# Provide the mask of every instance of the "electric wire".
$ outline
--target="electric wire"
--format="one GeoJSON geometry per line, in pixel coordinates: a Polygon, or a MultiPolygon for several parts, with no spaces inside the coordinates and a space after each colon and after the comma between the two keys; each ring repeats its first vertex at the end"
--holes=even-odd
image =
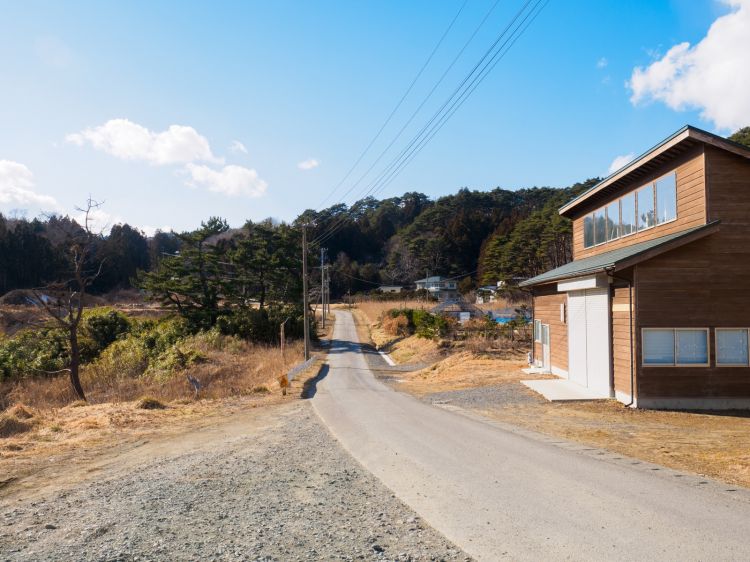
{"type": "MultiPolygon", "coordinates": [[[[437,133],[476,89],[538,15],[549,0],[537,0],[530,10],[526,10],[533,0],[527,0],[491,46],[454,91],[432,117],[413,138],[411,142],[392,161],[369,186],[359,200],[368,195],[376,193],[391,183],[400,172],[424,147],[437,133]],[[503,43],[502,40],[512,28],[510,35],[503,43]],[[526,14],[516,26],[516,23],[524,13],[526,14]],[[500,47],[496,50],[499,43],[500,47]]],[[[342,227],[347,217],[341,216],[339,221],[317,236],[313,243],[321,243],[327,240],[342,227]]],[[[356,202],[350,210],[355,210],[356,202]]]]}

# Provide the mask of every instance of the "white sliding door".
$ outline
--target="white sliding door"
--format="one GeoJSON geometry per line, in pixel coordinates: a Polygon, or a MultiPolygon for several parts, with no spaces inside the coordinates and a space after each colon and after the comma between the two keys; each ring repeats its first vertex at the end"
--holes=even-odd
{"type": "Polygon", "coordinates": [[[568,292],[568,333],[569,355],[569,380],[588,388],[597,394],[603,396],[610,396],[610,347],[609,312],[609,289],[588,289],[568,292]]]}

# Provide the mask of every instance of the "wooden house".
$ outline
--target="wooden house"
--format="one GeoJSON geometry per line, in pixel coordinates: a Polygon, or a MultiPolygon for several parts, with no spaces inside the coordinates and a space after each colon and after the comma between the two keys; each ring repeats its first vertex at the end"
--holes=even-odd
{"type": "Polygon", "coordinates": [[[588,388],[592,395],[615,398],[627,405],[650,408],[721,409],[750,407],[750,352],[748,348],[750,323],[750,149],[688,125],[559,209],[560,214],[573,220],[573,261],[521,283],[533,293],[534,340],[532,358],[538,367],[588,388]]]}

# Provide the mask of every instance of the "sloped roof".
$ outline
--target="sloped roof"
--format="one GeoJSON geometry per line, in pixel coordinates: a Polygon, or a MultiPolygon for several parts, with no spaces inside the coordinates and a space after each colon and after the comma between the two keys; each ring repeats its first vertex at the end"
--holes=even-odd
{"type": "Polygon", "coordinates": [[[679,156],[701,144],[707,144],[746,158],[750,158],[750,148],[714,134],[692,126],[687,125],[676,132],[604,179],[560,208],[559,213],[565,216],[575,215],[575,210],[587,200],[599,194],[603,197],[625,185],[647,176],[664,163],[679,156]]]}
{"type": "Polygon", "coordinates": [[[719,221],[709,223],[657,238],[573,261],[520,283],[519,287],[525,287],[593,274],[612,269],[621,269],[658,254],[711,234],[717,230],[719,221]]]}

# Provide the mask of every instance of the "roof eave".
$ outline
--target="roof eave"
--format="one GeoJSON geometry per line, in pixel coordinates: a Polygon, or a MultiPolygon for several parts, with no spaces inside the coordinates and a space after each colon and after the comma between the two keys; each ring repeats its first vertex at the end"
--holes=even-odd
{"type": "Polygon", "coordinates": [[[750,149],[744,146],[719,136],[689,125],[686,125],[663,141],[645,152],[585,192],[568,202],[559,209],[559,214],[564,216],[594,195],[634,171],[648,161],[689,138],[723,149],[746,158],[750,158],[750,149]]]}

